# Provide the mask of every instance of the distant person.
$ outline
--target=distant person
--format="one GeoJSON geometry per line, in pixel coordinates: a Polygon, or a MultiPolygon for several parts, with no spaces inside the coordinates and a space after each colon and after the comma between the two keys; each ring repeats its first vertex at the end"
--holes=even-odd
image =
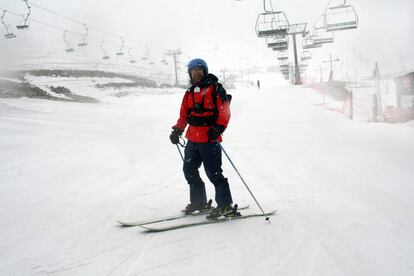
{"type": "Polygon", "coordinates": [[[257,80],[257,86],[259,90],[260,88],[260,80],[257,80]]]}
{"type": "Polygon", "coordinates": [[[205,212],[209,212],[208,219],[214,219],[223,215],[228,216],[240,215],[239,213],[233,212],[232,199],[228,181],[222,174],[222,150],[219,143],[222,139],[221,135],[226,129],[230,119],[230,98],[220,83],[215,75],[208,73],[208,67],[206,62],[201,59],[194,59],[189,62],[188,67],[188,72],[190,79],[191,86],[185,93],[182,101],[179,118],[169,138],[173,144],[178,144],[181,135],[189,124],[186,134],[188,141],[185,147],[183,171],[186,179],[189,185],[190,193],[190,202],[183,211],[188,214],[198,211],[205,212]],[[209,180],[215,185],[215,199],[217,203],[217,208],[211,210],[211,201],[209,205],[207,199],[205,185],[199,174],[199,169],[202,163],[209,180]]]}

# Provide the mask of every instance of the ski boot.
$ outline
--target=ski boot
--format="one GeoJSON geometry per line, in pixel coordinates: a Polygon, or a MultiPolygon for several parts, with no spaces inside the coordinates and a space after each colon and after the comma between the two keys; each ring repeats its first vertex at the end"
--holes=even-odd
{"type": "Polygon", "coordinates": [[[209,220],[216,220],[223,217],[224,218],[228,218],[241,216],[241,214],[238,210],[237,212],[238,206],[236,203],[234,206],[230,205],[223,207],[218,207],[213,209],[206,218],[209,220]]]}
{"type": "Polygon", "coordinates": [[[212,201],[211,199],[205,204],[199,205],[191,204],[191,203],[186,206],[184,210],[182,210],[183,213],[187,215],[191,215],[203,213],[207,213],[212,210],[211,204],[212,206],[212,201]]]}

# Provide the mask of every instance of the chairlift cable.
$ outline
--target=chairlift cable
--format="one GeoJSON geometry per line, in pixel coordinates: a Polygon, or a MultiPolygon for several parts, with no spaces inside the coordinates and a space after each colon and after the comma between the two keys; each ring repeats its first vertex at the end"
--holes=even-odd
{"type": "MultiPolygon", "coordinates": [[[[324,16],[333,0],[329,0],[328,3],[321,14],[316,20],[313,24],[312,27],[312,32],[313,30],[315,27],[315,26],[322,17],[324,17],[324,16]]],[[[346,0],[343,1],[346,2],[346,0]]]]}
{"type": "MultiPolygon", "coordinates": [[[[61,17],[68,20],[81,25],[86,24],[77,20],[61,14],[41,6],[35,3],[31,2],[30,3],[31,5],[48,12],[61,17]]],[[[89,28],[94,30],[108,35],[111,36],[119,38],[121,36],[119,35],[102,30],[98,28],[88,24],[89,28]]],[[[140,45],[144,44],[142,43],[140,43],[133,40],[127,39],[124,40],[130,42],[140,45]]],[[[167,49],[159,47],[151,46],[151,48],[155,48],[163,50],[167,50],[167,49]]]]}
{"type": "MultiPolygon", "coordinates": [[[[50,24],[36,19],[35,18],[31,18],[31,21],[41,24],[54,29],[62,31],[67,31],[68,34],[71,34],[83,37],[85,36],[85,34],[77,33],[79,32],[72,31],[59,27],[55,25],[50,24]]],[[[119,47],[119,44],[114,43],[105,41],[105,43],[114,46],[119,47]]],[[[21,16],[22,15],[8,10],[7,11],[7,12],[13,15],[17,16],[21,16]]],[[[100,42],[102,41],[101,39],[89,38],[91,40],[100,42]]],[[[138,48],[133,48],[136,49],[138,48]]],[[[84,24],[83,22],[82,24],[84,24]]]]}

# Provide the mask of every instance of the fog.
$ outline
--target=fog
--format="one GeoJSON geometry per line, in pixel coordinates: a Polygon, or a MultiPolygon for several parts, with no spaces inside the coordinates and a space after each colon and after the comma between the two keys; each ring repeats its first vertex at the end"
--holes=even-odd
{"type": "MultiPolygon", "coordinates": [[[[207,1],[193,0],[164,0],[142,1],[109,0],[105,1],[79,0],[65,1],[38,0],[31,2],[32,9],[30,29],[25,31],[16,30],[15,26],[21,22],[23,18],[7,12],[4,20],[17,37],[13,39],[0,38],[0,68],[15,68],[35,57],[56,57],[75,60],[80,63],[102,63],[100,46],[104,40],[105,51],[113,56],[121,47],[121,35],[125,40],[124,54],[131,48],[131,55],[138,61],[147,54],[155,63],[154,67],[139,63],[135,66],[157,71],[172,72],[172,58],[164,55],[169,50],[181,49],[180,61],[181,75],[185,72],[185,65],[190,58],[199,57],[206,59],[212,71],[229,70],[242,70],[250,68],[264,68],[277,65],[276,53],[267,48],[265,40],[257,37],[255,31],[255,25],[258,14],[264,11],[261,0],[211,0],[207,1]],[[86,32],[81,24],[58,16],[52,12],[89,25],[88,49],[76,49],[74,54],[65,53],[65,45],[63,41],[63,30],[68,30],[67,38],[74,48],[81,39],[80,34],[86,32]],[[169,62],[168,66],[157,65],[164,56],[169,62]]],[[[341,61],[335,65],[341,71],[341,75],[354,74],[369,75],[372,71],[375,61],[379,63],[381,71],[385,73],[394,73],[414,68],[414,54],[410,46],[414,44],[414,20],[412,16],[414,1],[408,0],[367,0],[361,1],[353,0],[346,3],[353,5],[359,17],[359,27],[355,30],[336,32],[334,43],[312,51],[313,58],[309,62],[308,74],[315,74],[324,60],[328,59],[330,53],[341,61]]],[[[291,24],[307,22],[309,31],[322,13],[328,2],[319,0],[310,1],[299,0],[273,1],[273,9],[285,11],[291,24]]],[[[27,11],[24,1],[8,0],[0,0],[0,9],[10,11],[16,14],[23,14],[27,11]]],[[[122,66],[123,61],[115,57],[110,60],[122,66]]]]}

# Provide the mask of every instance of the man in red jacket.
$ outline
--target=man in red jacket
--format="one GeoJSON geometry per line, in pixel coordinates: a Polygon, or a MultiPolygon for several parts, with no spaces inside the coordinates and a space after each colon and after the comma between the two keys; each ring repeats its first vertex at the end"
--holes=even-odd
{"type": "Polygon", "coordinates": [[[222,153],[220,145],[217,141],[222,142],[221,135],[227,127],[230,117],[229,98],[225,90],[219,82],[217,77],[208,73],[208,67],[205,61],[201,59],[193,59],[188,65],[188,71],[191,81],[191,86],[186,92],[183,98],[180,111],[180,116],[169,138],[173,144],[177,144],[188,123],[189,126],[186,133],[186,137],[188,141],[185,149],[185,153],[183,171],[190,188],[190,202],[183,211],[188,214],[197,211],[205,211],[208,209],[205,185],[199,174],[198,170],[203,162],[205,171],[209,179],[215,185],[215,199],[217,203],[217,208],[213,211],[216,213],[224,213],[232,210],[232,198],[227,178],[223,176],[221,167],[222,163],[222,153]]]}

